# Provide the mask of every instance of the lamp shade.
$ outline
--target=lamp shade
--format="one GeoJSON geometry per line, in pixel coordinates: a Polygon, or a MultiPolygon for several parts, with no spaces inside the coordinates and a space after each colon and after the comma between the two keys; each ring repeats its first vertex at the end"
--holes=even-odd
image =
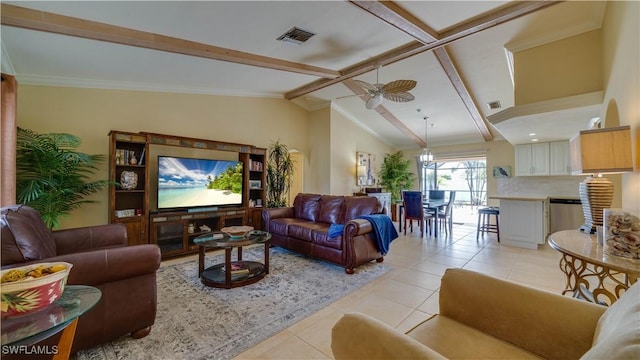
{"type": "Polygon", "coordinates": [[[633,171],[630,130],[629,126],[580,131],[580,133],[570,140],[572,174],[576,175],[583,174],[590,174],[587,178],[579,184],[579,194],[585,218],[585,224],[581,226],[580,230],[589,233],[594,233],[598,226],[603,226],[603,210],[610,207],[613,198],[614,190],[613,183],[604,177],[593,177],[592,174],[615,173],[633,171]]]}
{"type": "Polygon", "coordinates": [[[358,165],[360,166],[357,166],[357,176],[360,177],[366,177],[366,166],[362,165],[358,165]]]}
{"type": "Polygon", "coordinates": [[[603,173],[617,173],[633,171],[633,164],[632,159],[630,126],[621,126],[623,127],[607,128],[581,131],[574,137],[570,140],[572,175],[603,173]]]}

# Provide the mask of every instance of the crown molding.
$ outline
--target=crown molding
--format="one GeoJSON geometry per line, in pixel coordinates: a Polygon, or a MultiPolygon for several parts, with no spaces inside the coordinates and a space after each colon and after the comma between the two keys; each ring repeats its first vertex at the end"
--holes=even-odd
{"type": "Polygon", "coordinates": [[[283,99],[283,94],[269,94],[257,92],[252,92],[216,89],[199,87],[179,87],[160,84],[99,80],[91,79],[92,80],[72,78],[37,75],[16,74],[16,78],[20,84],[25,85],[84,88],[116,90],[139,91],[173,93],[225,96],[250,97],[271,98],[283,99]]]}

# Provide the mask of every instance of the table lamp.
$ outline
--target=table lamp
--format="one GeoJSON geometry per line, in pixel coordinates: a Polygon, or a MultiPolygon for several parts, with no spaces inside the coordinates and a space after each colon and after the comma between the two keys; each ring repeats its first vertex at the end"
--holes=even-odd
{"type": "Polygon", "coordinates": [[[366,175],[367,177],[366,170],[366,166],[362,165],[358,165],[357,168],[358,185],[362,186],[363,184],[364,186],[366,175]]]}
{"type": "Polygon", "coordinates": [[[579,229],[587,233],[596,233],[596,226],[603,226],[603,209],[611,207],[614,191],[614,186],[612,182],[601,175],[633,171],[631,144],[630,125],[620,127],[595,129],[582,131],[570,140],[572,175],[586,174],[590,175],[579,185],[579,194],[586,222],[579,229]]]}

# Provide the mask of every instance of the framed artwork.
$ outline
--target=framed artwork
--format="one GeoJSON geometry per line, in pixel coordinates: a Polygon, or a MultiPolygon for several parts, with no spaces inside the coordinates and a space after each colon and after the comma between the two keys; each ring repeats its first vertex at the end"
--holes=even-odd
{"type": "Polygon", "coordinates": [[[249,184],[250,189],[259,189],[263,186],[261,186],[261,181],[259,180],[251,180],[250,179],[249,184]]]}
{"type": "Polygon", "coordinates": [[[356,167],[364,166],[364,176],[361,177],[357,175],[359,184],[368,186],[376,184],[376,179],[378,171],[376,162],[376,158],[375,154],[366,153],[362,152],[356,152],[356,167]]]}
{"type": "Polygon", "coordinates": [[[511,166],[496,166],[494,167],[493,168],[493,177],[498,178],[506,178],[511,177],[511,166]]]}

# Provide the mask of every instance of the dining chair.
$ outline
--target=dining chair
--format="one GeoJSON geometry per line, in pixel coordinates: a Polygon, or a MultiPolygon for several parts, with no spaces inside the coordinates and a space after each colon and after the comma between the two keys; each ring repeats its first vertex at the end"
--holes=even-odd
{"type": "Polygon", "coordinates": [[[445,232],[447,236],[452,233],[452,227],[453,221],[452,212],[454,207],[456,191],[449,191],[449,198],[446,206],[439,212],[438,217],[440,222],[437,226],[444,225],[445,232]]]}
{"type": "Polygon", "coordinates": [[[413,232],[413,220],[419,220],[420,226],[421,238],[424,234],[424,226],[425,216],[423,208],[422,195],[422,191],[402,191],[402,197],[404,212],[404,233],[406,236],[407,226],[407,221],[409,221],[410,230],[413,232]]]}

